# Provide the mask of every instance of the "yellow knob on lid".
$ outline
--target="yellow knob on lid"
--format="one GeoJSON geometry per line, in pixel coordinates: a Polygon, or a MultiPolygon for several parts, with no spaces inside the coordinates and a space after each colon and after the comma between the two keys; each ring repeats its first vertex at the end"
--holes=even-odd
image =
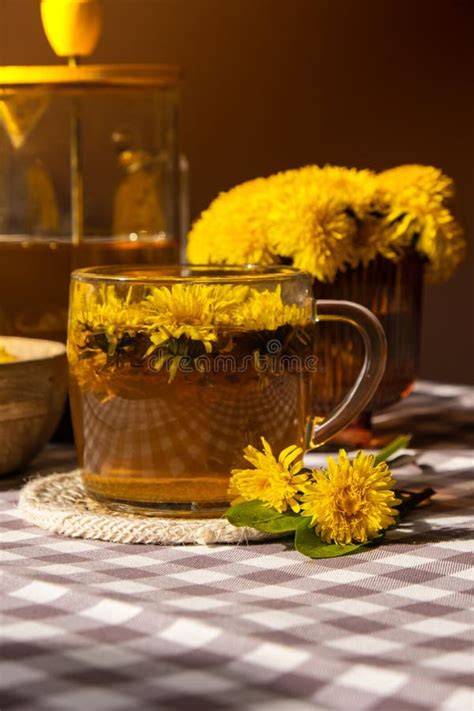
{"type": "Polygon", "coordinates": [[[101,34],[103,18],[103,8],[101,0],[41,0],[41,14],[44,31],[55,53],[60,57],[77,57],[90,55],[94,50],[101,34]]]}

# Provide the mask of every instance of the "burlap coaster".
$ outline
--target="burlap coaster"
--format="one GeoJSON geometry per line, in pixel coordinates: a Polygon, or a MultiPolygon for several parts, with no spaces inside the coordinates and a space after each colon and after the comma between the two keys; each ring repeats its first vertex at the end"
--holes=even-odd
{"type": "Polygon", "coordinates": [[[236,528],[224,519],[179,519],[142,516],[114,511],[89,497],[83,488],[79,469],[68,473],[54,474],[34,479],[25,485],[20,493],[19,506],[20,513],[27,521],[48,531],[70,537],[101,540],[117,543],[140,544],[199,544],[236,543],[269,539],[275,536],[249,528],[236,528]]]}

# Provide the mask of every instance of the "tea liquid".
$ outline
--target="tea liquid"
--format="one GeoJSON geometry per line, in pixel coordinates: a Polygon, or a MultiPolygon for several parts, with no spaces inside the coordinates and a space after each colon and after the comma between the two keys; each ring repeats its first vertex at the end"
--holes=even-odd
{"type": "Polygon", "coordinates": [[[109,370],[102,366],[95,369],[91,360],[85,360],[72,370],[70,393],[76,439],[86,486],[95,497],[125,507],[148,509],[161,514],[199,516],[214,515],[226,509],[229,477],[233,468],[250,468],[241,454],[248,443],[260,448],[262,435],[268,440],[275,453],[294,443],[302,445],[310,404],[311,378],[302,369],[278,368],[276,372],[257,372],[252,363],[252,355],[260,333],[235,335],[233,367],[220,365],[214,355],[208,357],[210,372],[178,372],[170,383],[167,371],[154,372],[145,364],[141,367],[129,363],[109,370]]]}

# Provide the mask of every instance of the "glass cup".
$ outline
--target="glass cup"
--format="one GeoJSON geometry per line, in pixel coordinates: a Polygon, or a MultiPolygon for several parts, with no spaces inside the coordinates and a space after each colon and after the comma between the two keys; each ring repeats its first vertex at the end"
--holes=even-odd
{"type": "Polygon", "coordinates": [[[357,417],[374,394],[385,369],[387,343],[380,323],[367,309],[351,302],[313,300],[311,278],[308,274],[289,267],[119,266],[81,269],[72,274],[69,322],[68,351],[73,424],[85,488],[94,497],[118,509],[148,514],[195,517],[219,516],[229,504],[227,490],[231,469],[244,466],[243,449],[250,444],[260,447],[263,436],[276,453],[293,443],[308,449],[323,444],[357,417]],[[356,382],[330,416],[323,420],[311,407],[317,360],[314,354],[319,321],[342,321],[358,329],[366,354],[356,382]]]}

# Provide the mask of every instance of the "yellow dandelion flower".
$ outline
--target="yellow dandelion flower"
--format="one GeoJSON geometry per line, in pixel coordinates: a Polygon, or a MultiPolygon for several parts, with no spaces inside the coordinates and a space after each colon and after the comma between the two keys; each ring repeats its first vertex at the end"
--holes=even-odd
{"type": "MultiPolygon", "coordinates": [[[[372,172],[331,166],[322,169],[317,166],[307,166],[300,169],[285,171],[263,179],[246,182],[219,196],[203,214],[191,231],[188,246],[188,258],[195,263],[236,263],[251,262],[264,263],[277,262],[289,257],[295,266],[309,272],[322,281],[331,281],[337,272],[350,264],[355,264],[361,256],[356,253],[353,242],[358,232],[358,224],[365,215],[379,207],[376,178],[372,172]]],[[[375,253],[372,244],[366,237],[371,259],[375,253]]]]}
{"type": "Polygon", "coordinates": [[[459,265],[464,260],[466,253],[466,244],[462,228],[447,208],[440,208],[426,217],[417,244],[417,250],[429,260],[426,269],[427,279],[432,282],[446,281],[451,277],[459,265]]]}
{"type": "Polygon", "coordinates": [[[355,258],[352,241],[356,231],[355,212],[370,204],[369,195],[372,176],[369,171],[357,171],[340,168],[321,169],[317,166],[309,166],[296,170],[291,170],[244,183],[219,196],[201,216],[190,232],[188,246],[188,257],[192,263],[269,263],[281,261],[281,258],[292,258],[294,266],[308,271],[319,279],[326,281],[333,279],[338,270],[353,262],[355,258]],[[354,205],[352,212],[348,209],[352,201],[354,205]]]}
{"type": "Polygon", "coordinates": [[[354,213],[358,219],[363,220],[367,213],[380,208],[380,198],[378,191],[377,175],[372,171],[338,166],[326,165],[321,171],[318,181],[327,191],[331,191],[340,196],[345,205],[345,208],[354,213]]]}
{"type": "Polygon", "coordinates": [[[417,249],[429,260],[428,277],[435,281],[451,275],[463,257],[465,248],[461,230],[448,209],[454,191],[452,180],[435,167],[414,165],[401,166],[376,175],[372,171],[333,166],[310,166],[246,182],[219,196],[194,225],[189,237],[188,256],[192,263],[277,263],[288,259],[298,268],[308,271],[320,281],[332,281],[337,273],[360,263],[367,264],[379,254],[394,261],[415,242],[417,249]]]}
{"type": "Polygon", "coordinates": [[[353,242],[357,227],[356,222],[347,209],[347,200],[332,187],[325,185],[322,170],[316,166],[309,166],[299,170],[291,171],[276,176],[275,188],[278,188],[278,197],[267,216],[269,240],[273,252],[283,257],[291,258],[294,266],[309,272],[320,281],[332,281],[338,271],[343,270],[356,259],[353,242]]]}
{"type": "Polygon", "coordinates": [[[452,180],[438,169],[431,166],[407,165],[385,171],[378,176],[379,184],[385,195],[390,207],[383,221],[383,233],[384,237],[381,241],[380,252],[389,258],[399,254],[401,250],[413,244],[419,253],[428,259],[426,274],[430,281],[441,281],[449,278],[464,258],[466,247],[462,229],[452,214],[448,206],[454,195],[454,188],[452,180]]]}
{"type": "Polygon", "coordinates": [[[338,195],[343,202],[346,213],[353,217],[356,222],[356,227],[353,236],[351,267],[355,267],[360,263],[366,265],[377,256],[380,251],[380,247],[385,237],[381,224],[381,218],[389,208],[386,196],[380,188],[376,174],[369,170],[359,170],[352,168],[333,166],[324,166],[321,177],[321,182],[328,194],[338,195]]]}
{"type": "Polygon", "coordinates": [[[281,451],[277,461],[268,442],[262,437],[263,452],[250,445],[244,451],[245,459],[253,465],[254,469],[233,469],[229,485],[229,494],[233,504],[245,501],[259,500],[269,508],[273,508],[283,514],[289,507],[297,513],[300,509],[300,505],[297,499],[298,492],[307,479],[307,475],[301,472],[304,466],[301,457],[303,450],[294,444],[281,451]]]}
{"type": "Polygon", "coordinates": [[[17,360],[16,356],[13,355],[7,351],[4,347],[0,346],[0,363],[6,363],[13,362],[17,360]]]}
{"type": "Polygon", "coordinates": [[[132,303],[132,289],[128,288],[127,295],[123,298],[117,294],[115,286],[102,284],[97,288],[89,284],[79,282],[74,285],[71,307],[70,327],[69,329],[70,339],[76,346],[83,347],[85,339],[89,333],[100,334],[106,336],[112,350],[118,339],[126,333],[133,334],[144,328],[144,313],[139,303],[132,303]]]}
{"type": "Polygon", "coordinates": [[[302,508],[304,515],[312,518],[311,524],[324,542],[341,544],[364,543],[374,538],[383,530],[394,524],[398,511],[393,507],[400,503],[393,491],[394,482],[388,466],[385,462],[375,465],[375,456],[359,452],[354,461],[349,461],[345,450],[340,450],[337,463],[332,457],[328,458],[328,471],[318,470],[313,471],[313,480],[308,481],[303,487],[302,508]]]}
{"type": "Polygon", "coordinates": [[[274,198],[273,193],[266,179],[260,178],[240,184],[227,192],[221,193],[202,214],[192,227],[188,237],[187,255],[190,262],[196,264],[270,264],[276,261],[269,249],[267,231],[265,225],[265,216],[271,208],[274,198]]]}
{"type": "Polygon", "coordinates": [[[440,169],[432,166],[413,164],[407,164],[386,170],[378,174],[377,179],[377,183],[382,189],[387,190],[394,195],[402,194],[406,191],[410,194],[424,193],[431,202],[442,203],[450,202],[454,196],[454,184],[451,178],[443,173],[440,169]]]}
{"type": "Polygon", "coordinates": [[[201,342],[208,353],[212,351],[212,343],[217,340],[219,327],[230,324],[234,310],[247,297],[249,287],[236,287],[229,285],[186,284],[175,284],[170,287],[154,287],[145,302],[146,322],[153,332],[152,341],[157,346],[172,338],[177,339],[183,336],[192,340],[201,342]]]}
{"type": "Polygon", "coordinates": [[[311,311],[310,300],[305,308],[294,304],[285,304],[281,295],[281,284],[273,291],[265,290],[261,292],[253,288],[249,297],[241,306],[236,315],[236,323],[248,330],[274,330],[284,325],[303,326],[308,324],[311,320],[311,311]]]}
{"type": "MultiPolygon", "coordinates": [[[[308,231],[305,253],[294,257],[295,266],[303,266],[321,281],[332,281],[338,271],[344,271],[347,265],[354,267],[361,262],[366,264],[377,256],[383,234],[380,228],[380,219],[387,209],[386,199],[378,184],[376,174],[369,170],[361,170],[339,166],[326,165],[323,169],[303,168],[303,174],[295,177],[295,182],[303,187],[304,171],[314,182],[314,189],[318,192],[313,208],[310,203],[305,209],[308,215],[314,210],[314,223],[317,229],[308,231]],[[319,270],[313,265],[315,261],[319,270]]],[[[308,200],[307,196],[301,199],[308,200]]]]}
{"type": "Polygon", "coordinates": [[[68,356],[70,368],[77,386],[82,390],[86,390],[99,396],[102,401],[108,400],[112,395],[109,386],[107,375],[105,370],[107,362],[107,355],[101,351],[97,351],[93,356],[82,361],[68,343],[68,356]]]}

